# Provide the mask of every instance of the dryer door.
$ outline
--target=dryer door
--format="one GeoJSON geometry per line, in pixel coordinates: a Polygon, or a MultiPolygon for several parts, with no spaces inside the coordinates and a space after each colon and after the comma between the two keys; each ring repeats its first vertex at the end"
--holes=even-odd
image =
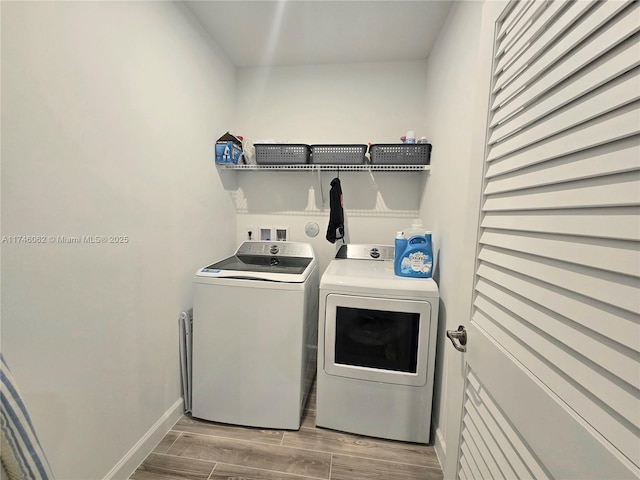
{"type": "Polygon", "coordinates": [[[330,294],[326,297],[324,369],[329,375],[387,383],[420,386],[426,384],[431,323],[431,305],[425,301],[404,300],[334,294],[330,294]]]}

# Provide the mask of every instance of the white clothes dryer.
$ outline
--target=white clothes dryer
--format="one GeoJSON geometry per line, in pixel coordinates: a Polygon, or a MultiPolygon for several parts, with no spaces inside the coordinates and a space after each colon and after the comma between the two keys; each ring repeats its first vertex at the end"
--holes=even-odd
{"type": "Polygon", "coordinates": [[[383,245],[343,245],[327,268],[320,282],[316,426],[376,437],[421,443],[430,443],[430,432],[439,298],[438,287],[432,279],[397,277],[393,270],[394,247],[383,245]]]}
{"type": "Polygon", "coordinates": [[[202,419],[238,425],[294,430],[299,428],[304,405],[312,383],[316,365],[319,265],[311,246],[305,243],[250,241],[240,245],[234,255],[197,271],[194,279],[192,389],[192,416],[202,419]]]}

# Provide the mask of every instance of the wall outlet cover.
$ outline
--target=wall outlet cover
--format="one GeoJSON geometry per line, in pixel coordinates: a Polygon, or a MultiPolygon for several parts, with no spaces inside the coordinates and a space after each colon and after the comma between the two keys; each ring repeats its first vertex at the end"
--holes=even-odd
{"type": "Polygon", "coordinates": [[[272,228],[270,227],[260,227],[260,236],[259,240],[264,241],[271,241],[272,239],[272,228]]]}
{"type": "Polygon", "coordinates": [[[288,228],[284,227],[276,227],[275,230],[275,235],[274,237],[276,241],[287,241],[289,238],[288,232],[288,228]]]}

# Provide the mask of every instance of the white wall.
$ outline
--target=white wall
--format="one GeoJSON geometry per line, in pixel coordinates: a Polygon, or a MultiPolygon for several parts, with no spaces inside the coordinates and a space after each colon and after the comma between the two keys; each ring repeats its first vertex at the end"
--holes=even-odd
{"type": "Polygon", "coordinates": [[[455,462],[457,457],[455,440],[459,433],[459,411],[452,411],[449,406],[457,406],[462,393],[463,356],[450,345],[445,333],[447,329],[455,330],[459,324],[465,323],[469,317],[467,279],[470,273],[464,270],[462,260],[474,253],[464,239],[475,234],[477,226],[467,224],[468,191],[477,192],[477,188],[470,188],[470,162],[483,160],[471,158],[472,140],[477,133],[472,122],[476,106],[477,80],[473,77],[477,70],[478,54],[483,2],[455,2],[428,61],[426,91],[427,133],[433,144],[432,171],[426,183],[420,214],[426,224],[432,225],[435,240],[440,247],[438,270],[435,275],[439,285],[441,297],[434,397],[434,426],[436,430],[435,446],[442,465],[446,460],[455,462]],[[454,444],[450,450],[448,444],[454,444]]]}
{"type": "MultiPolygon", "coordinates": [[[[281,142],[302,143],[399,143],[399,137],[409,130],[415,130],[418,136],[424,135],[424,107],[427,70],[425,61],[265,68],[246,68],[238,70],[238,98],[236,114],[237,133],[256,141],[271,139],[281,142]]],[[[324,172],[320,175],[309,172],[236,172],[222,172],[235,177],[228,180],[229,190],[236,200],[238,215],[238,241],[246,239],[247,228],[274,225],[289,227],[291,240],[310,242],[319,256],[322,271],[333,256],[336,247],[325,240],[329,211],[329,184],[338,172],[324,172]],[[307,238],[303,226],[309,221],[316,221],[320,227],[320,235],[314,239],[307,238]]],[[[417,215],[427,173],[340,172],[344,201],[347,241],[354,243],[379,243],[392,244],[397,230],[407,227],[417,215]]]]}
{"type": "Polygon", "coordinates": [[[255,140],[272,138],[278,141],[306,143],[397,143],[406,130],[415,130],[419,136],[424,129],[424,117],[422,109],[424,98],[424,82],[427,71],[425,61],[394,62],[262,68],[243,68],[238,70],[238,121],[239,133],[255,140]]]}
{"type": "Polygon", "coordinates": [[[2,235],[80,236],[85,235],[127,235],[126,244],[2,244],[2,351],[19,384],[57,479],[102,479],[180,398],[177,321],[180,312],[191,305],[191,279],[197,267],[231,252],[237,240],[234,207],[210,158],[210,145],[228,128],[235,91],[235,69],[209,42],[196,23],[175,4],[168,2],[2,2],[2,235]]]}

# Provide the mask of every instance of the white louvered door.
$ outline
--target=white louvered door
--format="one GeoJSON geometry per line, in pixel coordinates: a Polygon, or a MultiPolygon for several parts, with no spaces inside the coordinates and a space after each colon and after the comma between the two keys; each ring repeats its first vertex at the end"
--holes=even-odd
{"type": "Polygon", "coordinates": [[[511,2],[495,21],[493,70],[487,128],[471,322],[467,325],[468,346],[457,474],[460,479],[500,478],[615,479],[640,478],[640,3],[620,1],[558,1],[524,0],[511,2]]]}

